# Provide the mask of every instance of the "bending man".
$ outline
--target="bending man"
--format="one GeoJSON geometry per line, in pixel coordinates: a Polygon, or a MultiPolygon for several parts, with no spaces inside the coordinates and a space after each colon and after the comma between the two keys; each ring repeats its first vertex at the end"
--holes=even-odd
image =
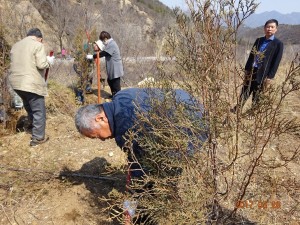
{"type": "MultiPolygon", "coordinates": [[[[96,104],[84,106],[79,109],[75,117],[76,126],[79,132],[84,135],[91,138],[97,138],[103,140],[110,138],[114,138],[117,144],[120,148],[124,147],[126,140],[125,140],[127,132],[135,126],[135,129],[138,129],[137,124],[142,124],[140,115],[148,116],[150,121],[159,126],[160,123],[150,118],[152,112],[160,118],[165,117],[169,124],[176,128],[173,137],[171,132],[167,135],[170,140],[182,139],[191,136],[198,130],[197,135],[198,142],[197,146],[188,141],[183,144],[185,147],[184,154],[188,155],[193,154],[196,149],[207,139],[207,129],[205,123],[203,106],[185,91],[178,89],[167,92],[161,89],[149,88],[142,89],[136,88],[128,88],[117,93],[114,97],[111,102],[107,102],[102,104],[96,104]],[[158,110],[162,108],[162,104],[171,104],[167,112],[158,110]],[[187,120],[187,116],[193,121],[184,125],[176,121],[187,120]],[[184,114],[177,114],[176,110],[180,108],[187,112],[184,114]],[[153,110],[153,102],[156,102],[157,110],[153,110]],[[191,126],[193,126],[193,132],[191,132],[191,126]]],[[[137,159],[143,158],[144,151],[139,147],[139,143],[133,143],[133,152],[137,159]]],[[[154,127],[150,122],[145,126],[141,126],[147,130],[143,132],[138,132],[138,135],[149,135],[153,134],[154,127]]],[[[154,138],[158,143],[160,139],[154,138]]],[[[178,153],[170,153],[173,155],[178,155],[178,153]]],[[[129,155],[129,160],[132,158],[129,155]]]]}

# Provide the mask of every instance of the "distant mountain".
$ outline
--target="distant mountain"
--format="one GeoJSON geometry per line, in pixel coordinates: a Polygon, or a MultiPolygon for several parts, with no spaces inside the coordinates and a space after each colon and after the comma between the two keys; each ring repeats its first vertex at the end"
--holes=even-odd
{"type": "Polygon", "coordinates": [[[278,20],[279,22],[279,24],[283,24],[296,25],[300,24],[300,12],[295,12],[287,14],[282,14],[276,11],[272,11],[268,12],[264,12],[259,14],[253,13],[249,18],[247,18],[244,24],[249,27],[255,28],[256,27],[263,26],[265,22],[266,21],[273,18],[278,20]]]}
{"type": "MultiPolygon", "coordinates": [[[[300,43],[300,38],[299,40],[300,32],[300,25],[291,25],[284,24],[280,25],[277,32],[275,36],[281,40],[285,45],[290,45],[288,44],[295,45],[299,45],[300,43]]],[[[243,26],[245,27],[241,27],[238,33],[238,37],[240,42],[243,43],[248,43],[253,44],[256,38],[263,36],[264,36],[263,26],[252,28],[247,27],[243,26]]]]}

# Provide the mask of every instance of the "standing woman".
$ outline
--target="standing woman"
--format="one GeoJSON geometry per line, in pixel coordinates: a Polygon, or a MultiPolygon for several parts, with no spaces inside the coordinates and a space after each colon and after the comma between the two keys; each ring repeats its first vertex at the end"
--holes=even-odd
{"type": "MultiPolygon", "coordinates": [[[[110,34],[106,31],[102,31],[99,36],[100,42],[101,40],[104,45],[104,49],[102,51],[102,47],[97,40],[95,47],[95,51],[100,51],[100,57],[105,57],[106,61],[107,79],[108,84],[111,90],[112,96],[114,96],[117,92],[121,90],[121,80],[120,78],[124,75],[123,66],[123,65],[119,48],[116,42],[112,39],[110,34]]],[[[92,58],[96,58],[96,54],[94,54],[92,58]]]]}

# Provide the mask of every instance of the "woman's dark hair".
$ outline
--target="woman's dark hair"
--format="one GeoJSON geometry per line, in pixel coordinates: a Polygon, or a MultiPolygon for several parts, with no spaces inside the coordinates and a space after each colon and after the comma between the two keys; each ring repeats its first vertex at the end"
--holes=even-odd
{"type": "Polygon", "coordinates": [[[277,28],[278,26],[278,21],[275,19],[271,19],[267,21],[266,22],[264,26],[265,28],[268,24],[272,23],[275,23],[277,28]]]}
{"type": "Polygon", "coordinates": [[[99,38],[102,42],[104,39],[110,39],[111,37],[111,36],[108,32],[104,31],[102,31],[99,36],[99,38]]]}

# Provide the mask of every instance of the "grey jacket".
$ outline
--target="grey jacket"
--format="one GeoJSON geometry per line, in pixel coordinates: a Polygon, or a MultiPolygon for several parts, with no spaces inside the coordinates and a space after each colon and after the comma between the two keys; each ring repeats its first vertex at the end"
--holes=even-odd
{"type": "Polygon", "coordinates": [[[106,62],[107,75],[109,80],[110,80],[121,77],[124,75],[123,66],[119,48],[116,42],[112,39],[110,39],[108,43],[105,47],[104,51],[108,53],[109,55],[110,56],[105,56],[106,62]]]}
{"type": "Polygon", "coordinates": [[[44,69],[49,68],[49,63],[48,63],[44,47],[44,45],[35,39],[35,37],[30,36],[23,39],[12,46],[11,52],[11,60],[9,77],[9,81],[11,85],[14,90],[19,90],[34,93],[38,95],[45,96],[47,95],[47,87],[44,76],[44,69]]]}

